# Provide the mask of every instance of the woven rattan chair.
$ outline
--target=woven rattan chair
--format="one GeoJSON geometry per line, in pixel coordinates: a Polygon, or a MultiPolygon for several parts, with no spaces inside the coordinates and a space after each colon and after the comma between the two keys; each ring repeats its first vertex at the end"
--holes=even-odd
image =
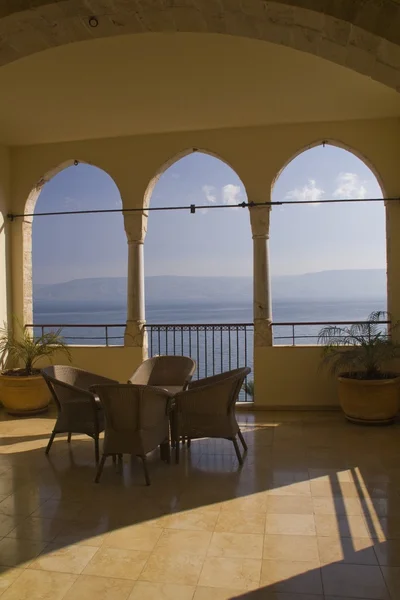
{"type": "Polygon", "coordinates": [[[72,433],[86,434],[93,438],[95,443],[95,453],[96,463],[99,459],[99,435],[104,429],[104,416],[102,407],[93,394],[89,389],[93,384],[116,383],[115,381],[71,366],[57,365],[42,369],[41,372],[51,392],[58,410],[58,416],[45,452],[48,454],[56,434],[68,433],[68,442],[70,443],[72,433]]]}
{"type": "Polygon", "coordinates": [[[105,461],[108,456],[117,456],[121,459],[123,454],[137,455],[142,459],[146,484],[151,485],[146,460],[146,454],[160,446],[162,458],[170,462],[169,434],[169,418],[171,394],[162,388],[142,385],[120,384],[118,385],[95,385],[91,389],[99,398],[104,410],[106,419],[103,452],[96,476],[95,482],[98,483],[101,476],[105,461]]]}
{"type": "Polygon", "coordinates": [[[187,356],[158,356],[146,360],[138,367],[128,382],[133,384],[166,387],[179,387],[185,390],[196,368],[196,362],[187,356]]]}
{"type": "Polygon", "coordinates": [[[244,464],[236,438],[237,434],[246,452],[247,446],[236,419],[235,412],[235,405],[244,381],[252,369],[245,367],[223,373],[219,375],[201,379],[190,383],[188,389],[179,393],[175,397],[175,404],[172,422],[172,435],[175,446],[176,462],[179,463],[180,439],[188,439],[189,445],[191,439],[207,437],[220,438],[225,438],[233,442],[236,454],[240,464],[244,464]]]}

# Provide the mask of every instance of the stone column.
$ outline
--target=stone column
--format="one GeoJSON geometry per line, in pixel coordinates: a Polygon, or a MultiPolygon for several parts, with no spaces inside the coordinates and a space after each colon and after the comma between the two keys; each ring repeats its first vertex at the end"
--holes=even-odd
{"type": "Polygon", "coordinates": [[[263,206],[250,208],[250,214],[253,242],[253,306],[254,328],[254,343],[255,347],[262,346],[273,346],[272,321],[271,286],[270,282],[269,265],[269,237],[270,207],[263,206]]]}
{"type": "Polygon", "coordinates": [[[128,270],[127,293],[127,320],[125,334],[124,338],[125,346],[141,347],[145,351],[147,348],[147,337],[144,329],[145,321],[144,278],[144,256],[143,252],[145,235],[147,230],[147,216],[144,212],[124,213],[124,224],[128,242],[128,270]]]}

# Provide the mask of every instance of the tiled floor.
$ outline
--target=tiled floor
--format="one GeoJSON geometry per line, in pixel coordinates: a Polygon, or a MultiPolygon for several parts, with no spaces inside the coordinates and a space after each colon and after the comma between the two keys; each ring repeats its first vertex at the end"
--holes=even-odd
{"type": "Polygon", "coordinates": [[[0,600],[226,600],[230,599],[269,600],[400,600],[400,425],[372,429],[348,424],[340,413],[240,413],[239,418],[249,449],[243,468],[239,468],[230,442],[210,440],[193,441],[191,449],[183,449],[180,466],[161,463],[156,454],[150,459],[151,487],[145,487],[140,463],[126,459],[123,476],[116,473],[111,461],[107,463],[100,485],[94,484],[93,442],[89,439],[74,437],[70,446],[62,436],[54,444],[49,458],[43,453],[53,423],[51,415],[29,419],[13,419],[0,414],[0,600]]]}

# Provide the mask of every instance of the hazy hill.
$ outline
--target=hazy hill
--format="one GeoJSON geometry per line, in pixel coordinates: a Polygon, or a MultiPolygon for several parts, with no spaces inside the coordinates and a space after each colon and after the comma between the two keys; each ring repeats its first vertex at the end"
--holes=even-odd
{"type": "MultiPolygon", "coordinates": [[[[350,270],[326,271],[293,276],[276,276],[272,278],[272,293],[275,300],[301,300],[314,299],[329,300],[374,299],[386,297],[386,274],[384,270],[350,270]]],[[[219,303],[223,301],[230,303],[252,302],[252,277],[202,277],[180,276],[155,276],[146,278],[146,304],[180,304],[189,302],[206,303],[219,303]]],[[[50,306],[62,310],[63,306],[82,305],[102,306],[111,309],[125,306],[127,285],[126,278],[94,278],[92,279],[80,279],[53,285],[34,285],[34,308],[47,310],[50,306]]]]}

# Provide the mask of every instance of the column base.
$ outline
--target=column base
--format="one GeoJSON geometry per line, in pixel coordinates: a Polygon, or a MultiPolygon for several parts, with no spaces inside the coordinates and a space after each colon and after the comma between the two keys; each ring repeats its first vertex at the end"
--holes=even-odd
{"type": "Polygon", "coordinates": [[[127,320],[124,337],[124,345],[131,347],[138,347],[142,348],[144,357],[147,357],[148,346],[147,339],[147,333],[145,329],[145,321],[131,321],[127,320]]]}
{"type": "Polygon", "coordinates": [[[272,321],[269,319],[260,318],[262,319],[254,319],[254,347],[260,347],[273,346],[273,340],[272,321]]]}

